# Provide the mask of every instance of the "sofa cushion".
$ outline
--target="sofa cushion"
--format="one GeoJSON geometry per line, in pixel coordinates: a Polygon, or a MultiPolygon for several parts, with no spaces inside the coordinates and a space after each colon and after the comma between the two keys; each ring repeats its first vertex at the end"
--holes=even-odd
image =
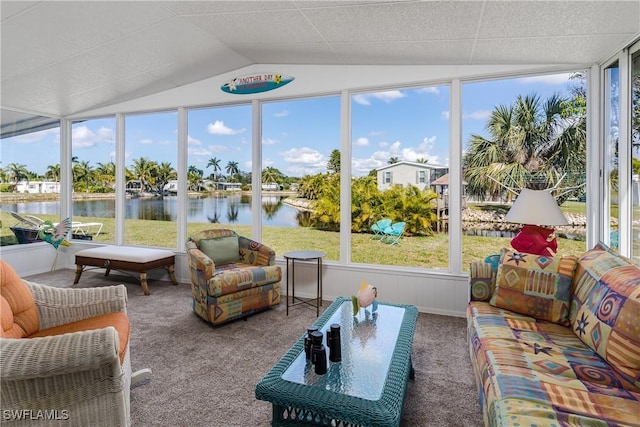
{"type": "Polygon", "coordinates": [[[32,293],[13,268],[5,262],[0,259],[0,336],[6,338],[22,338],[38,331],[39,327],[39,318],[32,293]]]}
{"type": "Polygon", "coordinates": [[[495,289],[490,301],[491,305],[534,317],[539,319],[561,324],[568,326],[569,322],[568,317],[571,298],[571,283],[577,260],[576,256],[559,256],[553,257],[521,253],[503,247],[496,277],[495,289]]]}
{"type": "Polygon", "coordinates": [[[620,372],[634,379],[640,387],[640,269],[627,259],[616,254],[603,244],[599,244],[581,256],[573,281],[574,295],[570,311],[571,326],[574,332],[580,339],[620,372]]]}
{"type": "Polygon", "coordinates": [[[201,251],[214,261],[215,265],[224,265],[237,262],[240,258],[239,244],[237,236],[227,236],[229,237],[224,237],[205,239],[201,239],[198,244],[201,251]]]}

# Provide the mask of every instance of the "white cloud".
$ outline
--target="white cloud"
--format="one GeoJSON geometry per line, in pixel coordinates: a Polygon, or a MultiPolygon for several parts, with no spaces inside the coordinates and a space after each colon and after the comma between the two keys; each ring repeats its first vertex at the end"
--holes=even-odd
{"type": "Polygon", "coordinates": [[[301,176],[307,174],[314,174],[321,173],[326,171],[326,160],[322,153],[312,148],[306,147],[300,148],[293,148],[282,153],[283,159],[288,165],[283,172],[291,176],[301,176]]]}
{"type": "Polygon", "coordinates": [[[470,113],[464,113],[463,116],[464,119],[481,120],[488,120],[491,114],[491,111],[487,110],[478,110],[470,113]]]}
{"type": "Polygon", "coordinates": [[[111,129],[102,127],[98,129],[97,133],[94,132],[86,126],[79,126],[72,129],[72,142],[74,148],[85,148],[92,147],[103,142],[114,143],[113,132],[111,129]]]}
{"type": "Polygon", "coordinates": [[[369,136],[376,137],[376,136],[380,136],[384,135],[384,131],[370,131],[369,134],[369,136]]]}
{"type": "Polygon", "coordinates": [[[52,135],[59,139],[59,128],[52,129],[48,129],[36,132],[21,135],[10,138],[11,142],[22,143],[31,143],[38,142],[44,140],[47,136],[52,135]]]}
{"type": "Polygon", "coordinates": [[[441,113],[441,117],[446,120],[448,120],[450,117],[450,111],[446,110],[448,111],[442,111],[441,113]]]}
{"type": "Polygon", "coordinates": [[[353,143],[353,145],[363,147],[369,146],[369,139],[365,137],[359,137],[361,138],[357,138],[353,143]]]}
{"type": "Polygon", "coordinates": [[[275,139],[267,138],[263,138],[262,140],[262,144],[265,145],[274,145],[279,143],[279,141],[275,139]]]}
{"type": "Polygon", "coordinates": [[[223,121],[217,120],[212,124],[207,125],[207,132],[211,134],[218,135],[234,135],[245,132],[246,130],[245,128],[237,129],[233,129],[226,126],[223,121]]]}
{"type": "Polygon", "coordinates": [[[153,144],[153,140],[148,138],[143,138],[145,139],[140,139],[139,142],[140,144],[147,145],[153,144]]]}
{"type": "Polygon", "coordinates": [[[364,94],[354,95],[353,100],[355,102],[362,105],[371,105],[371,99],[374,98],[382,101],[388,103],[407,96],[399,90],[395,90],[393,91],[388,91],[380,92],[369,94],[364,94]]]}
{"type": "Polygon", "coordinates": [[[436,95],[440,93],[438,87],[424,87],[426,88],[421,88],[415,91],[419,93],[436,94],[436,95]]]}
{"type": "Polygon", "coordinates": [[[282,110],[284,111],[277,112],[272,115],[275,117],[285,117],[289,115],[289,114],[287,110],[282,110]]]}
{"type": "Polygon", "coordinates": [[[202,141],[201,141],[198,139],[194,138],[189,135],[187,136],[188,144],[189,145],[202,145],[202,141]]]}

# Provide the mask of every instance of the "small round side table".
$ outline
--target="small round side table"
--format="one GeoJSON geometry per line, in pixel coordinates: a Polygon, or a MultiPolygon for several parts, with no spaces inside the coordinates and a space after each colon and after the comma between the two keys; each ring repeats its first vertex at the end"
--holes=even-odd
{"type": "Polygon", "coordinates": [[[305,304],[310,305],[316,308],[316,315],[319,316],[319,309],[322,304],[322,259],[326,256],[325,252],[310,250],[289,251],[283,255],[286,260],[286,314],[289,315],[289,307],[301,304],[305,304]],[[317,264],[317,281],[316,298],[306,299],[295,296],[295,265],[296,261],[303,262],[310,262],[315,261],[317,264]],[[290,303],[289,296],[289,277],[291,277],[291,285],[292,290],[290,303]]]}

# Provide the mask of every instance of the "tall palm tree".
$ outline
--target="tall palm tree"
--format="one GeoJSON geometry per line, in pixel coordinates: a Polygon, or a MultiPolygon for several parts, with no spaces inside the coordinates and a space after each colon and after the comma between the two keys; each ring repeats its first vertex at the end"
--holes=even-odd
{"type": "Polygon", "coordinates": [[[74,188],[79,191],[81,190],[88,191],[91,186],[94,171],[91,165],[90,167],[89,161],[80,161],[73,166],[74,188]],[[77,185],[83,183],[84,189],[77,185]]]}
{"type": "Polygon", "coordinates": [[[155,177],[158,166],[157,163],[151,160],[144,157],[142,157],[133,160],[133,164],[132,171],[134,179],[140,181],[142,191],[149,191],[155,183],[155,177]]]}
{"type": "Polygon", "coordinates": [[[203,176],[204,172],[193,165],[190,165],[187,172],[187,179],[189,188],[193,190],[197,190],[201,185],[203,180],[203,176]]]}
{"type": "Polygon", "coordinates": [[[49,165],[47,166],[47,170],[45,174],[45,177],[52,180],[56,182],[60,182],[61,171],[61,167],[59,163],[54,165],[49,165]]]}
{"type": "Polygon", "coordinates": [[[389,157],[391,158],[387,161],[387,164],[394,164],[399,162],[399,158],[394,156],[393,157],[389,157]]]}
{"type": "Polygon", "coordinates": [[[222,169],[220,165],[221,160],[216,157],[211,157],[213,158],[210,158],[206,166],[206,168],[210,167],[211,165],[213,168],[213,179],[217,181],[217,175],[222,169]]]}
{"type": "Polygon", "coordinates": [[[495,199],[505,192],[504,187],[542,189],[553,187],[563,176],[568,177],[563,185],[574,184],[584,179],[583,173],[586,160],[586,123],[583,115],[566,115],[568,100],[554,94],[543,103],[537,95],[519,96],[512,106],[497,106],[489,118],[486,128],[490,136],[486,138],[476,134],[471,135],[468,151],[463,160],[468,194],[483,198],[487,196],[495,199]]]}
{"type": "Polygon", "coordinates": [[[156,190],[160,192],[164,191],[164,186],[171,180],[177,178],[177,174],[176,170],[172,167],[170,162],[162,162],[156,169],[155,178],[155,182],[156,190]]]}
{"type": "Polygon", "coordinates": [[[24,179],[27,179],[29,175],[26,165],[22,164],[14,163],[10,163],[6,168],[6,172],[8,176],[15,184],[24,179]]]}
{"type": "Polygon", "coordinates": [[[229,174],[230,178],[239,173],[239,167],[238,162],[234,161],[229,161],[225,169],[228,174],[229,174]]]}
{"type": "Polygon", "coordinates": [[[114,162],[110,161],[111,162],[104,163],[98,162],[95,171],[96,177],[100,180],[102,185],[106,187],[112,187],[115,182],[116,170],[116,166],[114,162]]]}
{"type": "Polygon", "coordinates": [[[283,175],[277,168],[269,166],[265,168],[262,172],[262,174],[261,178],[263,183],[278,183],[282,179],[283,175]]]}

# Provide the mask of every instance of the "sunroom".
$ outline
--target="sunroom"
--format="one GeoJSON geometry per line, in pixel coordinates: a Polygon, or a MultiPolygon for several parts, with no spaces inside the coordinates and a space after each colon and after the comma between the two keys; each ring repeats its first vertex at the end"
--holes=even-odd
{"type": "MultiPolygon", "coordinates": [[[[522,82],[563,80],[565,90],[575,81],[587,95],[586,126],[587,148],[580,163],[585,169],[572,172],[580,183],[568,178],[559,186],[579,186],[587,197],[582,208],[586,222],[575,251],[586,249],[601,240],[607,243],[616,231],[620,254],[638,258],[638,247],[637,144],[638,2],[539,3],[465,2],[383,2],[371,4],[329,4],[322,2],[218,2],[90,3],[78,8],[74,3],[50,2],[39,4],[5,2],[3,8],[2,146],[4,182],[37,180],[33,175],[19,175],[21,166],[43,178],[61,182],[59,204],[42,211],[20,199],[5,199],[2,211],[17,210],[36,215],[51,213],[53,221],[68,217],[77,222],[110,222],[102,235],[56,252],[45,244],[2,246],[2,256],[24,274],[47,271],[57,256],[56,268],[73,268],[73,252],[96,243],[166,247],[176,252],[178,280],[187,282],[183,243],[193,230],[191,223],[227,223],[266,243],[283,230],[260,214],[272,192],[265,189],[264,168],[274,167],[287,178],[326,173],[331,152],[338,150],[340,170],[334,223],[325,265],[325,297],[334,298],[364,280],[378,282],[381,294],[393,301],[412,301],[423,311],[461,316],[466,304],[466,273],[468,262],[484,257],[468,239],[462,212],[463,159],[471,134],[484,132],[481,126],[468,124],[473,113],[488,115],[475,101],[494,93],[488,108],[512,104],[517,96],[536,92],[543,102],[550,89],[522,82]],[[403,261],[413,242],[392,249],[366,246],[367,228],[376,219],[373,214],[366,226],[357,228],[348,208],[352,201],[351,181],[395,160],[424,162],[447,168],[449,207],[436,247],[414,245],[425,256],[403,261]],[[169,164],[178,188],[169,213],[146,225],[154,229],[162,225],[163,242],[129,236],[145,212],[127,197],[130,164],[144,168],[144,161],[169,164]],[[243,176],[248,197],[238,202],[247,209],[239,223],[230,197],[213,200],[198,217],[192,215],[190,169],[220,181],[232,180],[230,171],[243,176]],[[84,207],[74,204],[74,194],[89,191],[77,174],[112,166],[111,203],[84,207]],[[273,73],[286,80],[277,90],[238,94],[224,89],[241,77],[266,78],[273,73]],[[295,142],[277,119],[292,113],[299,128],[295,142]],[[398,129],[385,131],[373,125],[386,116],[398,129]],[[516,83],[521,87],[506,99],[500,94],[516,83]],[[423,101],[417,94],[429,93],[438,100],[423,101]],[[413,126],[422,128],[412,136],[403,131],[413,126]],[[395,98],[417,104],[401,108],[395,98]],[[30,145],[30,140],[47,140],[46,145],[30,145]]],[[[278,253],[302,248],[275,241],[278,253]]]]}

